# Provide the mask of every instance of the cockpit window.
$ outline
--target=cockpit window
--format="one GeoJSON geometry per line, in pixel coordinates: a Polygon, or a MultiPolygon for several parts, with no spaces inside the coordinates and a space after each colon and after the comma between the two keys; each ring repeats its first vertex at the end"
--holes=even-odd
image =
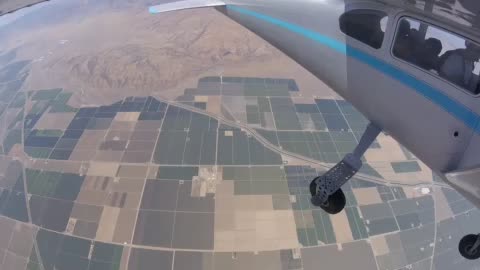
{"type": "Polygon", "coordinates": [[[340,28],[343,33],[376,49],[379,49],[382,45],[385,33],[385,28],[387,20],[387,14],[381,11],[375,10],[361,9],[359,10],[354,10],[344,13],[340,18],[340,28]]]}
{"type": "Polygon", "coordinates": [[[480,93],[479,72],[480,74],[480,45],[439,28],[408,18],[402,18],[399,23],[393,48],[394,56],[411,63],[423,69],[435,74],[476,95],[480,93]]]}

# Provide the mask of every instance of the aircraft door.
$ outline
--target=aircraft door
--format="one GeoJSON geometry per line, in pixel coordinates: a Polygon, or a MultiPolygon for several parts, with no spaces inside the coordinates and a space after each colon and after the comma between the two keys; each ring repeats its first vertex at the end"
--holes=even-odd
{"type": "Polygon", "coordinates": [[[476,126],[480,109],[474,112],[475,97],[479,94],[480,46],[473,42],[431,23],[414,18],[408,14],[388,15],[388,10],[383,10],[368,6],[358,5],[347,11],[339,18],[339,28],[347,37],[347,87],[345,97],[369,119],[390,134],[429,166],[438,171],[450,171],[458,168],[476,126]]]}
{"type": "MultiPolygon", "coordinates": [[[[427,99],[437,107],[441,109],[431,116],[432,123],[428,124],[431,128],[430,133],[431,143],[424,145],[413,142],[414,137],[406,144],[415,144],[421,153],[427,160],[431,160],[435,168],[445,172],[457,168],[469,143],[478,120],[478,113],[473,110],[476,98],[480,93],[479,75],[480,71],[480,46],[474,42],[445,29],[425,21],[403,16],[398,21],[391,51],[392,56],[398,60],[398,66],[407,71],[427,85],[410,82],[408,86],[427,99]],[[436,150],[429,149],[426,145],[434,145],[436,150]]],[[[430,115],[433,111],[427,106],[416,108],[419,114],[430,115]]],[[[412,123],[411,128],[421,133],[421,128],[412,123]]]]}

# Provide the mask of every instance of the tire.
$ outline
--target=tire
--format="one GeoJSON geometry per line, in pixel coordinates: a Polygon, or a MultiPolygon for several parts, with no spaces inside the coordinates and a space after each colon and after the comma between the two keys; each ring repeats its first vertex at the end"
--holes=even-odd
{"type": "Polygon", "coordinates": [[[465,258],[469,260],[475,260],[480,258],[480,247],[475,250],[470,250],[471,248],[477,240],[478,236],[473,234],[469,234],[469,235],[464,236],[461,240],[458,247],[460,254],[465,258]]]}
{"type": "Polygon", "coordinates": [[[344,194],[342,190],[338,189],[336,192],[330,195],[325,203],[319,206],[324,210],[324,211],[330,214],[336,214],[342,211],[344,208],[346,204],[346,199],[344,194]]]}

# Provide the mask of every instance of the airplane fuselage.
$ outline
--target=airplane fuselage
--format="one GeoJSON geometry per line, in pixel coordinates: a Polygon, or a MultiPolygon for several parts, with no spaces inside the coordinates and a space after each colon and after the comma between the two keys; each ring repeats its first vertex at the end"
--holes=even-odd
{"type": "MultiPolygon", "coordinates": [[[[260,1],[226,1],[226,6],[216,8],[226,15],[258,35],[293,59],[328,85],[336,92],[352,104],[373,123],[397,140],[433,170],[480,207],[480,172],[476,172],[480,165],[480,99],[460,89],[451,83],[395,57],[392,52],[396,29],[400,18],[407,17],[422,20],[460,35],[467,34],[458,32],[449,25],[436,21],[418,13],[371,1],[352,1],[347,4],[342,0],[311,1],[313,0],[292,1],[264,0],[260,1]],[[346,35],[339,28],[339,18],[347,11],[355,9],[370,9],[385,12],[388,17],[385,25],[383,41],[379,49],[374,48],[346,35]],[[450,172],[463,172],[453,177],[448,177],[450,172]],[[462,177],[464,171],[469,177],[462,177]]],[[[467,39],[473,40],[477,37],[468,34],[467,39]]]]}

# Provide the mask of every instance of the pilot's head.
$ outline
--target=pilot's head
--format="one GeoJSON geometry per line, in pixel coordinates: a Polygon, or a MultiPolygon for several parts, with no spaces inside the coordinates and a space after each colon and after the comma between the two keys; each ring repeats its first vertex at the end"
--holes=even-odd
{"type": "Polygon", "coordinates": [[[466,48],[465,51],[465,56],[474,61],[476,61],[480,60],[480,46],[475,43],[472,42],[467,40],[465,43],[466,48]]]}
{"type": "Polygon", "coordinates": [[[428,38],[425,42],[425,46],[427,50],[428,51],[436,55],[439,55],[441,52],[443,47],[441,41],[435,38],[428,38]]]}
{"type": "Polygon", "coordinates": [[[403,19],[404,20],[401,20],[399,25],[398,34],[400,36],[407,36],[409,34],[410,30],[410,24],[407,20],[403,19]]]}

